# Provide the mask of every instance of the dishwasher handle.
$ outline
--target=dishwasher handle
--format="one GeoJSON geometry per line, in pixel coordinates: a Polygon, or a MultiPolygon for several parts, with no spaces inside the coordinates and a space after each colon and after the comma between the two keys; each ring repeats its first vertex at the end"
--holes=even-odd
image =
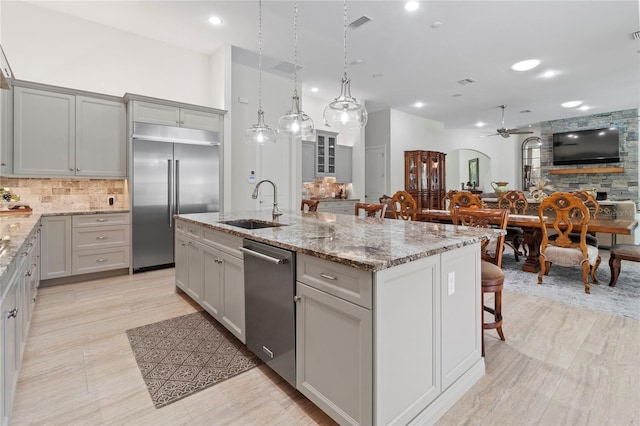
{"type": "Polygon", "coordinates": [[[286,259],[281,259],[275,258],[270,256],[250,249],[245,247],[238,247],[238,249],[244,253],[272,263],[278,265],[283,265],[286,261],[286,259]]]}

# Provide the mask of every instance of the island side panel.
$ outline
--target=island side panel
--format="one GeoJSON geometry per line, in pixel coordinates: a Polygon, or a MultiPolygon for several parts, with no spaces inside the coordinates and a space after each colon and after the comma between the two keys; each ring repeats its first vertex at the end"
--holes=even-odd
{"type": "Polygon", "coordinates": [[[374,281],[374,424],[406,424],[438,397],[441,391],[440,364],[438,343],[440,339],[440,254],[376,272],[374,281]]]}
{"type": "Polygon", "coordinates": [[[481,304],[480,267],[480,250],[477,244],[459,249],[443,253],[441,260],[441,279],[442,345],[442,389],[445,390],[475,364],[481,358],[482,318],[481,304]]]}

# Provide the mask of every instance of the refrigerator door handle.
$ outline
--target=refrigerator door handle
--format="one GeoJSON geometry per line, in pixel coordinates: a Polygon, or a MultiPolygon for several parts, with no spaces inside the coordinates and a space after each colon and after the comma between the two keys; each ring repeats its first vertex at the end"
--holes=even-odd
{"type": "Polygon", "coordinates": [[[168,224],[171,229],[173,222],[173,211],[172,213],[173,207],[173,173],[172,160],[168,158],[168,186],[167,190],[168,200],[168,224]]]}
{"type": "Polygon", "coordinates": [[[176,214],[180,214],[180,160],[175,159],[175,206],[176,214]]]}

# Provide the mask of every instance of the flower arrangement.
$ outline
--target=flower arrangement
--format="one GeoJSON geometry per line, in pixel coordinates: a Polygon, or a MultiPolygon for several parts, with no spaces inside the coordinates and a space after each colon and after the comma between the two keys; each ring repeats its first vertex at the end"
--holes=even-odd
{"type": "Polygon", "coordinates": [[[0,188],[0,201],[4,202],[19,201],[20,197],[16,194],[12,192],[10,188],[9,188],[3,187],[5,188],[0,188]]]}
{"type": "Polygon", "coordinates": [[[536,185],[529,187],[529,191],[533,199],[537,201],[541,201],[549,195],[543,191],[553,191],[554,189],[550,184],[549,180],[545,178],[541,178],[536,185]]]}

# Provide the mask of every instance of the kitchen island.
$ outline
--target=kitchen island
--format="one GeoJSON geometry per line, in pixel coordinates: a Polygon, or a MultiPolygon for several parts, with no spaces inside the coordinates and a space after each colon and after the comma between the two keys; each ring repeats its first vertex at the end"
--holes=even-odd
{"type": "Polygon", "coordinates": [[[296,252],[295,302],[296,306],[296,388],[341,424],[432,424],[484,374],[484,361],[481,355],[480,262],[480,241],[496,236],[500,231],[429,223],[411,222],[321,213],[291,212],[280,217],[276,226],[248,230],[227,222],[273,222],[269,211],[176,215],[176,284],[244,342],[244,287],[241,245],[244,238],[296,252]]]}

